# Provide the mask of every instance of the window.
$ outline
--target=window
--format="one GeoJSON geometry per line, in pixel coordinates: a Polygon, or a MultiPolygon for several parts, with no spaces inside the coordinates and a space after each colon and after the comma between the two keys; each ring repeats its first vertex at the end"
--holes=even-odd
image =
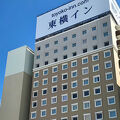
{"type": "Polygon", "coordinates": [[[39,66],[39,64],[36,64],[36,68],[40,67],[39,66]]]}
{"type": "Polygon", "coordinates": [[[104,51],[104,58],[110,57],[111,55],[111,53],[109,49],[108,51],[104,51]]]}
{"type": "Polygon", "coordinates": [[[53,104],[57,103],[57,96],[53,96],[55,97],[51,97],[51,104],[53,104]]]}
{"type": "Polygon", "coordinates": [[[83,31],[82,32],[83,35],[87,34],[87,30],[85,30],[83,31]]]}
{"type": "Polygon", "coordinates": [[[88,57],[84,57],[86,58],[82,58],[82,64],[84,64],[88,63],[88,57]]]}
{"type": "Polygon", "coordinates": [[[87,39],[84,39],[83,42],[83,44],[86,44],[87,43],[87,39]]]}
{"type": "Polygon", "coordinates": [[[110,61],[106,61],[108,62],[104,62],[105,65],[105,69],[111,68],[112,66],[112,62],[110,61]]]}
{"type": "Polygon", "coordinates": [[[106,80],[110,80],[114,77],[113,76],[112,72],[108,72],[107,74],[106,72],[106,80]]]}
{"type": "Polygon", "coordinates": [[[72,56],[76,56],[77,54],[77,52],[73,52],[72,55],[72,56]]]}
{"type": "Polygon", "coordinates": [[[83,53],[86,53],[87,52],[87,48],[85,48],[84,50],[83,48],[83,53]]]}
{"type": "Polygon", "coordinates": [[[77,60],[71,62],[71,67],[76,67],[77,65],[77,60]]]}
{"type": "Polygon", "coordinates": [[[76,34],[74,34],[73,33],[72,38],[76,38],[76,34]]]}
{"type": "Polygon", "coordinates": [[[113,109],[108,111],[109,113],[109,118],[117,118],[117,114],[116,109],[113,109]]]}
{"type": "Polygon", "coordinates": [[[42,48],[39,47],[41,46],[37,47],[37,51],[38,51],[42,48]]]}
{"type": "Polygon", "coordinates": [[[54,44],[57,45],[58,43],[58,41],[54,41],[54,44]]]}
{"type": "Polygon", "coordinates": [[[64,54],[63,59],[67,59],[67,55],[65,55],[64,54]]]}
{"type": "Polygon", "coordinates": [[[33,88],[35,88],[39,86],[39,82],[38,81],[34,81],[33,86],[33,88]]]}
{"type": "Polygon", "coordinates": [[[73,42],[72,47],[76,47],[76,43],[74,43],[73,42]]]}
{"type": "Polygon", "coordinates": [[[66,37],[65,36],[64,41],[67,41],[69,39],[66,37]]]}
{"type": "Polygon", "coordinates": [[[60,119],[62,120],[68,120],[68,118],[66,117],[62,118],[60,119]]]}
{"type": "Polygon", "coordinates": [[[82,68],[82,75],[88,74],[89,70],[88,71],[88,67],[84,67],[86,68],[82,68]]]}
{"type": "Polygon", "coordinates": [[[45,110],[41,110],[41,117],[45,117],[46,115],[46,108],[45,110]]]}
{"type": "Polygon", "coordinates": [[[99,64],[95,65],[93,65],[93,72],[95,72],[99,71],[99,64]]]}
{"type": "Polygon", "coordinates": [[[83,97],[86,97],[90,96],[90,90],[88,89],[84,90],[83,91],[83,97]]]}
{"type": "Polygon", "coordinates": [[[96,120],[102,120],[103,118],[103,114],[101,110],[100,112],[96,112],[95,114],[96,120]]]}
{"type": "Polygon", "coordinates": [[[48,61],[45,61],[45,65],[48,65],[48,61]]]}
{"type": "Polygon", "coordinates": [[[112,105],[115,104],[115,96],[109,96],[111,97],[107,97],[108,103],[108,105],[112,105]]]}
{"type": "Polygon", "coordinates": [[[62,91],[69,89],[68,88],[68,84],[66,83],[64,84],[62,84],[62,91]]]}
{"type": "Polygon", "coordinates": [[[44,69],[46,70],[43,70],[43,75],[48,75],[48,69],[44,69]]]}
{"type": "Polygon", "coordinates": [[[58,58],[56,58],[55,57],[54,62],[57,62],[58,60],[58,58]]]}
{"type": "Polygon", "coordinates": [[[78,92],[75,92],[71,93],[72,100],[73,99],[77,99],[78,97],[78,92]]]}
{"type": "Polygon", "coordinates": [[[56,115],[57,113],[57,108],[55,107],[56,108],[51,108],[51,115],[56,115]]]}
{"type": "Polygon", "coordinates": [[[89,113],[85,114],[84,115],[84,120],[91,120],[91,114],[89,113]]]}
{"type": "Polygon", "coordinates": [[[89,85],[89,78],[85,78],[84,80],[83,78],[83,86],[89,85]]]}
{"type": "Polygon", "coordinates": [[[71,88],[76,88],[78,85],[77,81],[73,81],[71,84],[71,88]]]}
{"type": "Polygon", "coordinates": [[[76,116],[72,116],[72,120],[78,120],[78,115],[74,115],[76,116]]]}
{"type": "Polygon", "coordinates": [[[68,101],[68,95],[67,94],[63,94],[62,97],[62,102],[68,101]]]}
{"type": "Polygon", "coordinates": [[[77,77],[77,70],[73,71],[71,71],[71,76],[72,78],[77,77]]]}
{"type": "Polygon", "coordinates": [[[67,46],[64,46],[63,49],[64,51],[67,50],[67,46]]]}
{"type": "Polygon", "coordinates": [[[68,111],[68,106],[66,104],[65,106],[61,106],[61,113],[67,113],[68,111]]]}
{"type": "Polygon", "coordinates": [[[62,80],[64,80],[68,79],[68,73],[64,73],[63,75],[62,73],[62,80]]]}
{"type": "Polygon", "coordinates": [[[108,84],[107,86],[106,84],[107,92],[111,92],[114,91],[114,85],[112,84],[108,84]]]}
{"type": "Polygon", "coordinates": [[[34,74],[34,78],[38,78],[39,76],[39,72],[35,72],[34,74]]]}
{"type": "Polygon", "coordinates": [[[93,76],[93,83],[99,83],[100,81],[100,75],[95,75],[97,76],[93,76]]]}
{"type": "Polygon", "coordinates": [[[103,27],[107,27],[107,22],[105,22],[104,24],[103,22],[103,27]]]}
{"type": "Polygon", "coordinates": [[[93,50],[95,50],[99,48],[97,47],[99,46],[95,45],[93,46],[93,50]]]}
{"type": "Polygon", "coordinates": [[[45,56],[49,56],[49,52],[47,52],[46,51],[45,56]]]}
{"type": "Polygon", "coordinates": [[[33,91],[33,97],[37,97],[38,95],[38,91],[33,91]]]}
{"type": "Polygon", "coordinates": [[[37,54],[36,59],[40,59],[40,55],[38,55],[37,54]]]}
{"type": "Polygon", "coordinates": [[[66,63],[64,64],[62,64],[62,70],[64,70],[68,69],[68,64],[66,63]]]}
{"type": "Polygon", "coordinates": [[[78,103],[75,103],[71,105],[72,111],[77,111],[78,109],[78,103]]]}
{"type": "Polygon", "coordinates": [[[93,101],[95,102],[95,107],[101,107],[102,105],[102,99],[97,99],[93,101]]]}
{"type": "Polygon", "coordinates": [[[52,71],[53,73],[58,72],[58,67],[56,66],[52,68],[52,71]]]}
{"type": "Polygon", "coordinates": [[[31,119],[35,119],[37,115],[36,112],[36,111],[32,112],[31,113],[31,119]]]}
{"type": "Polygon", "coordinates": [[[93,36],[92,39],[93,40],[97,40],[97,36],[93,36]]]}
{"type": "Polygon", "coordinates": [[[41,99],[41,106],[43,106],[47,105],[47,99],[41,99]]]}
{"type": "Polygon", "coordinates": [[[90,101],[86,101],[84,102],[83,103],[83,109],[90,109],[90,101]]]}
{"type": "Polygon", "coordinates": [[[104,46],[108,46],[109,45],[109,41],[105,42],[104,41],[104,46]]]}
{"type": "Polygon", "coordinates": [[[36,108],[37,106],[37,101],[32,101],[32,108],[36,108]]]}
{"type": "Polygon", "coordinates": [[[92,27],[92,31],[95,31],[96,29],[96,27],[92,27]]]}
{"type": "Polygon", "coordinates": [[[48,83],[48,78],[46,78],[42,80],[42,85],[47,85],[48,83]]]}
{"type": "Polygon", "coordinates": [[[48,48],[49,47],[49,43],[47,44],[45,44],[45,48],[48,48]]]}
{"type": "Polygon", "coordinates": [[[108,36],[108,32],[104,32],[104,37],[107,37],[108,36]]]}
{"type": "Polygon", "coordinates": [[[58,77],[57,76],[53,76],[52,79],[52,83],[56,83],[58,81],[58,77]]]}
{"type": "Polygon", "coordinates": [[[101,94],[101,87],[99,86],[100,87],[95,87],[94,90],[94,95],[98,95],[101,94]]]}
{"type": "Polygon", "coordinates": [[[54,53],[58,53],[58,49],[56,49],[55,48],[54,53]]]}
{"type": "Polygon", "coordinates": [[[93,56],[92,54],[92,61],[96,61],[99,60],[99,55],[98,54],[94,54],[93,56]]]}
{"type": "Polygon", "coordinates": [[[58,92],[57,91],[57,86],[52,86],[52,93],[58,92]]]}
{"type": "Polygon", "coordinates": [[[43,89],[42,90],[42,95],[46,95],[47,93],[47,88],[43,89]]]}

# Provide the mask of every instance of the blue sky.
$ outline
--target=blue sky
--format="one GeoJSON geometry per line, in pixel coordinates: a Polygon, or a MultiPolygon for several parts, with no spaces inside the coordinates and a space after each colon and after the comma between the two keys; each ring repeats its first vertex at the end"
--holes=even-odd
{"type": "MultiPolygon", "coordinates": [[[[4,79],[6,63],[7,55],[8,51],[12,50],[21,46],[26,45],[30,47],[34,50],[35,37],[36,27],[36,16],[37,16],[48,11],[61,5],[70,1],[72,0],[69,0],[30,0],[0,0],[0,42],[1,40],[0,45],[0,101],[1,99],[3,88],[4,79]]],[[[116,0],[119,4],[120,6],[120,0],[116,0]]]]}

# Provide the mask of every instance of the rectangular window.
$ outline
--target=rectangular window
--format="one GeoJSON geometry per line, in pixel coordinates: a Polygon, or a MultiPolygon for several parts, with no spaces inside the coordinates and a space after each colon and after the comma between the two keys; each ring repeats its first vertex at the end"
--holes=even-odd
{"type": "Polygon", "coordinates": [[[97,36],[93,36],[92,39],[93,40],[97,40],[97,36]]]}
{"type": "Polygon", "coordinates": [[[92,54],[92,61],[96,61],[99,60],[99,55],[98,54],[94,54],[93,56],[92,54]]]}
{"type": "Polygon", "coordinates": [[[58,76],[52,76],[52,83],[54,83],[58,82],[58,76]]]}
{"type": "Polygon", "coordinates": [[[104,24],[103,22],[103,27],[107,27],[107,22],[105,22],[104,24]]]}
{"type": "Polygon", "coordinates": [[[46,95],[47,93],[47,88],[43,88],[45,89],[42,89],[42,95],[46,95]]]}
{"type": "Polygon", "coordinates": [[[64,64],[62,64],[62,70],[64,70],[68,69],[68,64],[66,63],[64,64]]]}
{"type": "Polygon", "coordinates": [[[61,113],[67,113],[68,111],[68,106],[66,104],[65,106],[61,106],[61,113]]]}
{"type": "Polygon", "coordinates": [[[51,115],[56,115],[57,113],[57,108],[55,107],[53,108],[51,108],[51,115]]]}
{"type": "Polygon", "coordinates": [[[62,91],[63,91],[68,89],[68,85],[69,84],[65,83],[63,84],[62,85],[62,91]]]}
{"type": "Polygon", "coordinates": [[[97,47],[99,46],[95,45],[93,46],[93,50],[95,50],[99,48],[97,47]]]}
{"type": "Polygon", "coordinates": [[[63,94],[62,97],[62,102],[68,101],[68,95],[67,94],[63,94]]]}
{"type": "Polygon", "coordinates": [[[93,72],[95,72],[99,71],[99,64],[95,65],[93,65],[93,72]]]}
{"type": "Polygon", "coordinates": [[[33,88],[35,88],[39,86],[39,81],[34,81],[33,86],[33,88]]]}
{"type": "Polygon", "coordinates": [[[38,64],[37,64],[35,65],[37,69],[40,65],[38,64]]]}
{"type": "Polygon", "coordinates": [[[65,56],[64,54],[63,59],[67,59],[68,58],[66,54],[65,56]]]}
{"type": "Polygon", "coordinates": [[[46,115],[46,109],[42,110],[41,111],[41,117],[45,117],[46,115]]]}
{"type": "Polygon", "coordinates": [[[40,55],[38,55],[37,54],[36,59],[40,59],[40,55]]]}
{"type": "Polygon", "coordinates": [[[102,120],[103,119],[103,115],[102,111],[98,111],[100,112],[96,112],[95,115],[96,119],[94,120],[102,120]]]}
{"type": "Polygon", "coordinates": [[[51,104],[53,104],[57,103],[57,96],[53,96],[55,97],[51,97],[51,104]]]}
{"type": "Polygon", "coordinates": [[[83,81],[83,86],[89,85],[89,78],[84,78],[83,81]]]}
{"type": "Polygon", "coordinates": [[[37,51],[38,51],[42,48],[39,47],[41,46],[37,47],[37,51]]]}
{"type": "Polygon", "coordinates": [[[32,108],[36,108],[37,106],[37,101],[32,101],[32,108]]]}
{"type": "Polygon", "coordinates": [[[46,70],[43,70],[43,75],[48,75],[48,69],[44,69],[46,70]]]}
{"type": "Polygon", "coordinates": [[[66,117],[62,118],[60,119],[62,120],[68,120],[68,118],[66,117]]]}
{"type": "Polygon", "coordinates": [[[72,98],[70,99],[77,99],[78,97],[78,92],[73,92],[72,94],[71,92],[71,96],[72,98]]]}
{"type": "Polygon", "coordinates": [[[54,45],[57,45],[58,43],[57,39],[55,42],[54,40],[54,45]]]}
{"type": "Polygon", "coordinates": [[[57,62],[58,60],[58,58],[54,58],[54,62],[57,62]]]}
{"type": "Polygon", "coordinates": [[[99,83],[100,81],[100,75],[95,75],[97,76],[93,76],[93,83],[99,83]]]}
{"type": "Polygon", "coordinates": [[[87,39],[84,39],[83,42],[83,44],[86,44],[87,43],[87,39]]]}
{"type": "Polygon", "coordinates": [[[47,44],[45,44],[45,48],[48,48],[49,47],[49,43],[47,44]]]}
{"type": "Polygon", "coordinates": [[[37,91],[33,91],[33,97],[37,97],[38,95],[38,89],[37,91]]]}
{"type": "Polygon", "coordinates": [[[72,55],[72,56],[76,56],[77,54],[77,52],[73,52],[72,55]]]}
{"type": "Polygon", "coordinates": [[[72,120],[78,120],[78,115],[73,116],[72,117],[71,116],[72,120]]]}
{"type": "Polygon", "coordinates": [[[92,31],[95,31],[96,29],[96,27],[92,27],[92,31]]]}
{"type": "Polygon", "coordinates": [[[84,115],[84,120],[91,120],[91,114],[89,113],[85,114],[84,115]]]}
{"type": "Polygon", "coordinates": [[[46,51],[45,56],[49,56],[49,52],[47,52],[46,51]]]}
{"type": "Polygon", "coordinates": [[[57,86],[52,86],[52,93],[56,93],[57,91],[57,86]]]}
{"type": "Polygon", "coordinates": [[[76,67],[77,65],[77,60],[73,61],[71,61],[71,67],[76,67]]]}
{"type": "Polygon", "coordinates": [[[58,49],[56,49],[55,48],[54,53],[58,53],[58,49]]]}
{"type": "Polygon", "coordinates": [[[46,106],[47,104],[47,99],[45,98],[46,99],[41,99],[41,106],[46,106]]]}
{"type": "Polygon", "coordinates": [[[48,65],[48,61],[44,61],[46,62],[43,64],[48,65]]]}
{"type": "Polygon", "coordinates": [[[77,70],[73,71],[71,71],[71,78],[77,77],[77,70]]]}
{"type": "Polygon", "coordinates": [[[114,84],[108,84],[107,86],[106,84],[107,92],[113,92],[114,90],[114,84]]]}
{"type": "Polygon", "coordinates": [[[99,86],[100,87],[95,87],[94,90],[94,95],[98,95],[101,94],[101,87],[99,86]]]}
{"type": "Polygon", "coordinates": [[[88,89],[84,90],[83,91],[83,97],[86,97],[90,96],[90,90],[88,89]]]}
{"type": "Polygon", "coordinates": [[[73,33],[72,38],[76,38],[76,34],[74,34],[73,33]]]}
{"type": "Polygon", "coordinates": [[[86,53],[87,52],[87,48],[85,48],[84,50],[83,48],[83,53],[86,53]]]}
{"type": "Polygon", "coordinates": [[[58,66],[54,66],[53,68],[52,66],[52,73],[58,72],[58,66]]]}
{"type": "Polygon", "coordinates": [[[104,58],[107,58],[111,56],[111,51],[109,49],[108,51],[104,51],[104,58]]]}
{"type": "Polygon", "coordinates": [[[76,43],[74,43],[73,42],[72,47],[76,47],[76,43]]]}
{"type": "Polygon", "coordinates": [[[87,30],[83,30],[82,33],[83,35],[87,34],[87,30]]]}
{"type": "Polygon", "coordinates": [[[42,85],[47,85],[48,83],[48,78],[46,78],[42,80],[42,85]]]}
{"type": "Polygon", "coordinates": [[[66,37],[65,36],[64,41],[67,41],[69,39],[66,37]]]}
{"type": "Polygon", "coordinates": [[[113,79],[113,75],[112,72],[105,73],[106,75],[106,80],[110,80],[113,79]]]}
{"type": "Polygon", "coordinates": [[[90,109],[90,101],[86,101],[84,102],[83,103],[83,109],[90,109]]]}
{"type": "Polygon", "coordinates": [[[107,97],[108,103],[108,105],[114,105],[116,103],[115,100],[115,96],[109,96],[111,97],[107,97]]]}
{"type": "Polygon", "coordinates": [[[67,50],[67,46],[64,46],[63,49],[64,51],[67,50]]]}
{"type": "Polygon", "coordinates": [[[95,102],[95,107],[101,107],[102,105],[102,99],[97,99],[93,101],[95,102]]]}
{"type": "Polygon", "coordinates": [[[75,104],[71,104],[72,111],[78,111],[78,103],[73,103],[75,104]]]}
{"type": "Polygon", "coordinates": [[[31,113],[31,119],[36,119],[37,115],[36,111],[32,112],[31,113]]]}
{"type": "Polygon", "coordinates": [[[107,37],[108,36],[108,32],[104,32],[104,37],[107,37]]]}
{"type": "Polygon", "coordinates": [[[39,76],[39,71],[34,73],[34,78],[38,78],[39,76]]]}
{"type": "Polygon", "coordinates": [[[106,61],[105,63],[104,61],[105,69],[107,69],[112,67],[112,62],[110,61],[106,61]]]}
{"type": "Polygon", "coordinates": [[[104,41],[104,46],[109,46],[109,41],[105,42],[104,41]]]}
{"type": "Polygon", "coordinates": [[[79,86],[78,85],[77,81],[73,81],[71,84],[71,88],[75,88],[79,86]]]}
{"type": "Polygon", "coordinates": [[[84,67],[86,68],[82,68],[82,75],[85,75],[89,73],[88,67],[84,67]]]}
{"type": "Polygon", "coordinates": [[[62,80],[64,80],[68,79],[68,73],[64,73],[63,75],[62,73],[62,80]]]}
{"type": "Polygon", "coordinates": [[[117,114],[116,109],[113,109],[108,111],[109,113],[109,118],[117,118],[117,114]]]}
{"type": "Polygon", "coordinates": [[[88,57],[84,57],[86,58],[82,58],[82,64],[87,64],[88,62],[88,57]]]}

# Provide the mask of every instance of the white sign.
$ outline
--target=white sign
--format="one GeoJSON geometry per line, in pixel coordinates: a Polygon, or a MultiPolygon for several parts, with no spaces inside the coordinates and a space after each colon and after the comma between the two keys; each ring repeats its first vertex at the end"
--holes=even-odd
{"type": "MultiPolygon", "coordinates": [[[[56,32],[69,27],[76,24],[91,18],[99,15],[106,12],[110,11],[110,6],[111,6],[111,10],[113,11],[113,7],[111,5],[113,5],[115,8],[114,4],[110,4],[110,1],[114,1],[112,0],[75,0],[71,2],[58,8],[51,11],[38,17],[37,18],[36,38],[37,39],[56,32]]],[[[116,13],[112,12],[113,13],[115,14],[116,13]]]]}

